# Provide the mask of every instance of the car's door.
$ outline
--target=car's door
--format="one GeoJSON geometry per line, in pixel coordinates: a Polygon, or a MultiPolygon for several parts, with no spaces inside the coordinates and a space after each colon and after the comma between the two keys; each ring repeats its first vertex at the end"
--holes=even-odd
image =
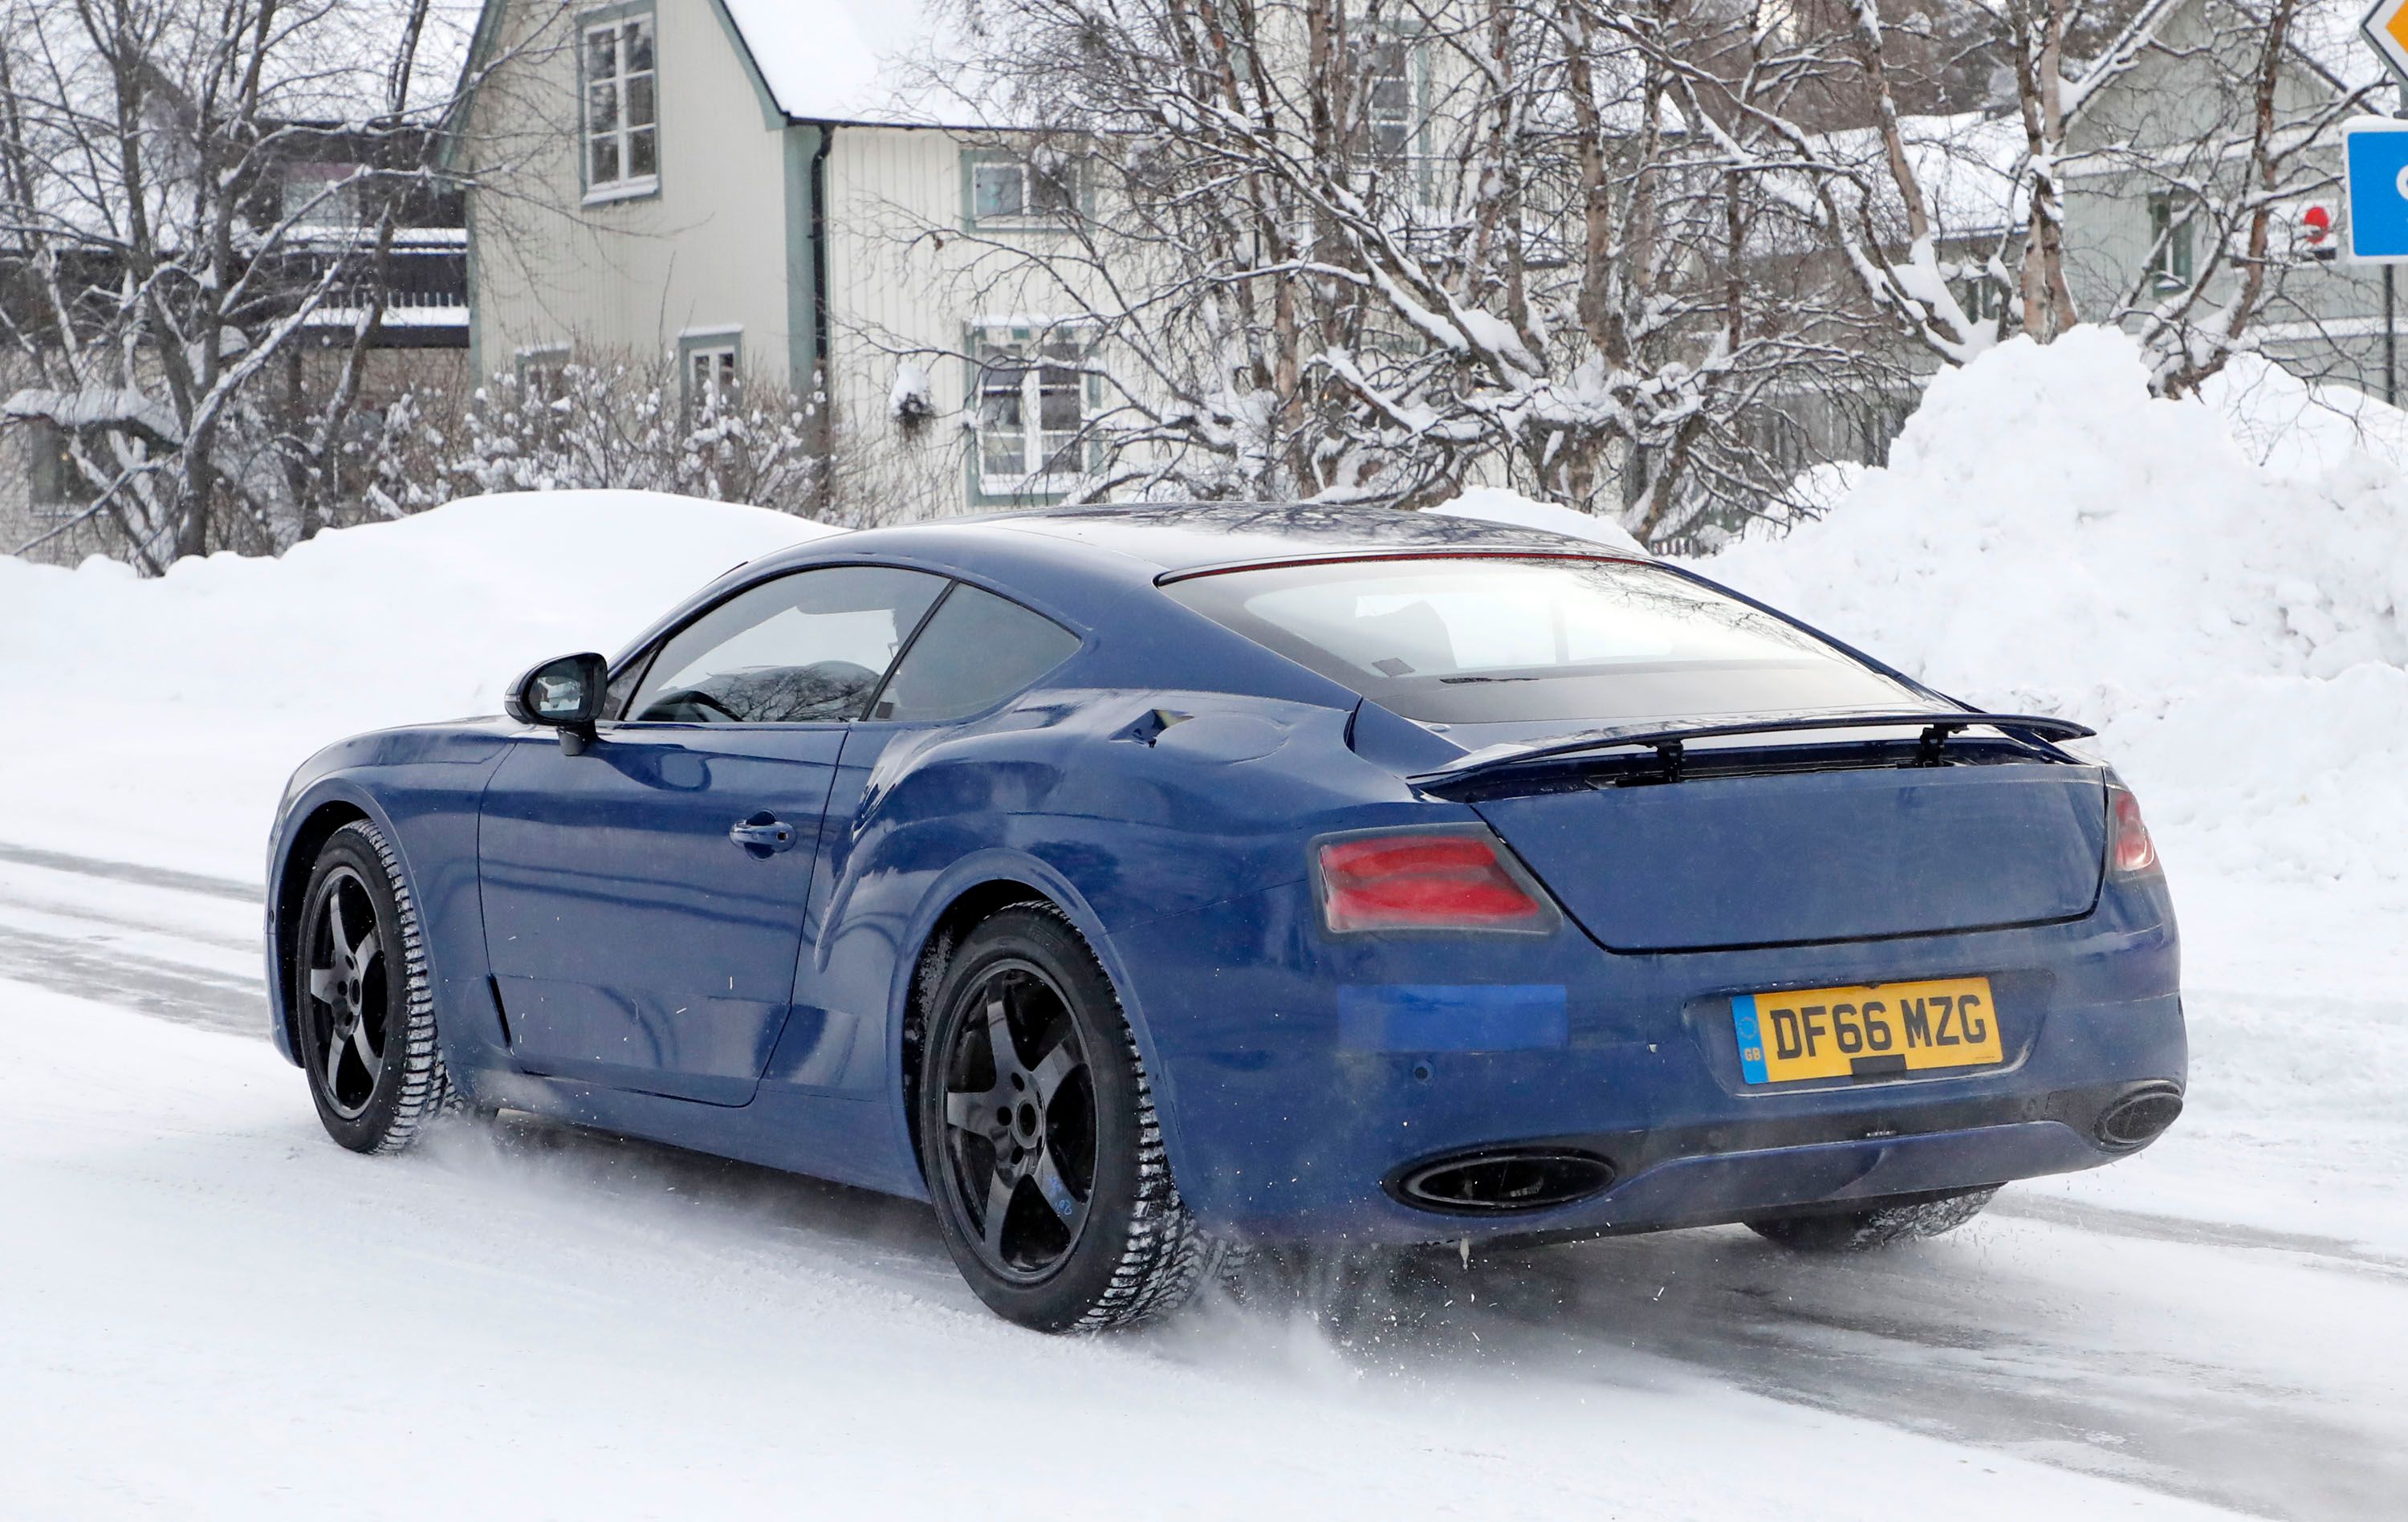
{"type": "Polygon", "coordinates": [[[878,1040],[914,900],[910,892],[854,897],[845,892],[851,854],[882,830],[917,829],[915,867],[947,866],[946,854],[992,839],[990,830],[956,817],[977,811],[1004,815],[1025,803],[1025,768],[953,776],[940,785],[933,810],[926,793],[877,823],[865,818],[864,801],[889,749],[974,720],[1030,687],[1078,650],[1081,638],[1048,618],[1001,596],[958,580],[912,639],[864,720],[850,726],[826,811],[827,827],[817,855],[811,936],[797,973],[795,1015],[767,1076],[772,1084],[855,1098],[883,1090],[892,1081],[885,1065],[895,1042],[878,1040]]]}
{"type": "Polygon", "coordinates": [[[668,637],[613,684],[624,706],[577,755],[542,732],[513,746],[486,790],[480,830],[480,885],[488,950],[514,1058],[528,1070],[715,1103],[742,1104],[752,1095],[787,1017],[821,822],[847,726],[860,717],[901,648],[945,590],[944,578],[889,567],[848,566],[802,570],[738,592],[668,637]]]}

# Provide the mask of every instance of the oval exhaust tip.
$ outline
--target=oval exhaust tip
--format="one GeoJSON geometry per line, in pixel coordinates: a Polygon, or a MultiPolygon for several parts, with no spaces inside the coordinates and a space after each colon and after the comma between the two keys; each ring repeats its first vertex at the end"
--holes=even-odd
{"type": "Polygon", "coordinates": [[[2185,1105],[2180,1091],[2170,1084],[2157,1084],[2137,1090],[2115,1100],[2099,1116],[2094,1132],[2101,1144],[2121,1151],[2143,1146],[2164,1132],[2181,1114],[2185,1105]]]}
{"type": "Polygon", "coordinates": [[[1602,1193],[1615,1179],[1613,1165],[1595,1155],[1570,1150],[1518,1148],[1489,1150],[1442,1158],[1418,1165],[1402,1175],[1393,1190],[1403,1201],[1424,1209],[1459,1214],[1490,1214],[1537,1210],[1573,1202],[1602,1193]]]}

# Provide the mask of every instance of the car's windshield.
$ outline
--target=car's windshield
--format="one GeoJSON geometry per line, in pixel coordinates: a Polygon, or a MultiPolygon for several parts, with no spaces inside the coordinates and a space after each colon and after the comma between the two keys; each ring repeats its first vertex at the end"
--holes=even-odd
{"type": "Polygon", "coordinates": [[[1171,597],[1412,719],[1449,723],[1681,718],[1899,706],[1918,702],[1922,696],[1780,619],[1655,565],[1602,559],[1435,556],[1277,567],[1196,576],[1166,586],[1171,597]]]}

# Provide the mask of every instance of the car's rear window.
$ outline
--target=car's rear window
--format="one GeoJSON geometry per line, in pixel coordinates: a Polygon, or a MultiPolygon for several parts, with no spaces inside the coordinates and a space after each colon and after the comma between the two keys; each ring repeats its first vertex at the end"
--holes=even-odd
{"type": "Polygon", "coordinates": [[[1898,706],[1920,696],[1796,626],[1656,566],[1602,559],[1435,556],[1285,566],[1207,574],[1170,582],[1164,591],[1184,605],[1412,719],[1440,723],[1650,720],[1898,706]]]}

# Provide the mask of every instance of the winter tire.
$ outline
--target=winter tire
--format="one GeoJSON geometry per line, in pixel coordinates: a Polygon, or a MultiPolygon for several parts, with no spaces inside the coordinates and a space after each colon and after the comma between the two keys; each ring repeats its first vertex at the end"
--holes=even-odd
{"type": "Polygon", "coordinates": [[[1998,1192],[1997,1185],[1944,1196],[1900,1200],[1856,1211],[1793,1215],[1750,1221],[1750,1228],[1764,1238],[1790,1250],[1811,1253],[1847,1253],[1867,1251],[1906,1240],[1937,1237],[1958,1228],[1978,1214],[1998,1192]]]}
{"type": "Polygon", "coordinates": [[[945,1244],[975,1294],[999,1315],[1040,1331],[1089,1331],[1128,1326],[1169,1314],[1187,1299],[1211,1268],[1211,1247],[1179,1198],[1166,1159],[1149,1080],[1111,986],[1088,944],[1052,905],[1022,904],[998,912],[965,938],[943,970],[923,1048],[916,1121],[929,1188],[945,1244]]]}
{"type": "Polygon", "coordinates": [[[358,1153],[387,1154],[402,1152],[452,1099],[438,1048],[429,972],[415,902],[395,853],[376,826],[360,820],[335,830],[317,856],[303,901],[290,989],[295,1043],[322,1125],[335,1141],[358,1153]]]}

